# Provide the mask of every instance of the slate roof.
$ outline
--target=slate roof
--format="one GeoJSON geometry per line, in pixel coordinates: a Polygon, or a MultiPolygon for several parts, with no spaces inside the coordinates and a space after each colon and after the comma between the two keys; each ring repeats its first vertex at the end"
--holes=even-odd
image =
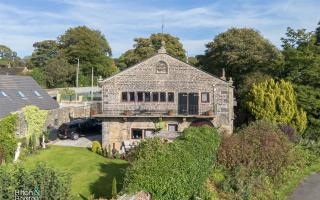
{"type": "Polygon", "coordinates": [[[44,110],[49,110],[59,108],[59,104],[49,96],[47,92],[41,88],[33,78],[29,76],[22,76],[4,75],[0,75],[0,118],[3,117],[11,112],[15,112],[28,105],[34,105],[44,110]]]}

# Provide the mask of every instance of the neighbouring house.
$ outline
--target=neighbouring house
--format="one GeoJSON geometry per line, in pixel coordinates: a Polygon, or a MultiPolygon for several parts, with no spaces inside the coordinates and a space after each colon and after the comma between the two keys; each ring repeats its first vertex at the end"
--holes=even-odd
{"type": "Polygon", "coordinates": [[[123,147],[129,147],[137,143],[142,139],[157,135],[166,137],[170,139],[178,136],[186,127],[206,124],[214,126],[229,134],[233,132],[234,108],[233,82],[231,78],[227,82],[223,72],[221,79],[177,59],[167,54],[163,44],[156,55],[143,61],[100,82],[102,89],[102,112],[94,116],[103,120],[102,137],[102,144],[104,148],[110,148],[119,150],[123,147]]]}
{"type": "Polygon", "coordinates": [[[42,89],[32,77],[28,76],[1,75],[0,76],[0,119],[9,113],[18,111],[22,108],[29,105],[34,105],[44,110],[50,110],[54,109],[59,108],[59,104],[49,96],[47,92],[42,89]]]}

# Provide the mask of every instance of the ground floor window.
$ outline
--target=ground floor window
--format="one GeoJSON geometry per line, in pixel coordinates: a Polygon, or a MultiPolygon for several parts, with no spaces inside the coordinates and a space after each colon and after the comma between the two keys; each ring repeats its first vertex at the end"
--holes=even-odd
{"type": "Polygon", "coordinates": [[[154,129],[132,129],[131,132],[131,139],[142,139],[147,137],[151,137],[154,133],[154,129]]]}
{"type": "Polygon", "coordinates": [[[178,125],[176,124],[168,124],[168,131],[173,131],[171,132],[175,131],[178,131],[178,125]]]}

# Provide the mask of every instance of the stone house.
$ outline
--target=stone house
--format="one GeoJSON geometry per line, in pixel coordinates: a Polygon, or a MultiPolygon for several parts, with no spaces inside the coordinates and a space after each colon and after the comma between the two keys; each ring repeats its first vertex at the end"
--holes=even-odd
{"type": "Polygon", "coordinates": [[[202,124],[214,125],[225,132],[232,133],[233,129],[234,111],[234,101],[232,79],[227,82],[224,73],[221,79],[177,59],[167,54],[163,45],[157,54],[131,67],[100,82],[102,89],[102,112],[94,116],[103,120],[102,131],[102,146],[105,148],[110,148],[118,150],[123,146],[127,147],[136,143],[145,138],[157,135],[169,138],[174,138],[187,127],[202,124]]]}

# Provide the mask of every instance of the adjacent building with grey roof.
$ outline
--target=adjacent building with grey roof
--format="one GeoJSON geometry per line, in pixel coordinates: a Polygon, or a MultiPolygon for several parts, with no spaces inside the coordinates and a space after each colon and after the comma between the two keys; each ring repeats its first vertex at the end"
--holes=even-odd
{"type": "Polygon", "coordinates": [[[50,97],[46,91],[42,89],[32,77],[28,76],[0,75],[0,119],[9,113],[17,111],[26,106],[31,105],[37,106],[41,109],[46,110],[50,110],[54,109],[59,108],[59,104],[55,100],[50,97]]]}

